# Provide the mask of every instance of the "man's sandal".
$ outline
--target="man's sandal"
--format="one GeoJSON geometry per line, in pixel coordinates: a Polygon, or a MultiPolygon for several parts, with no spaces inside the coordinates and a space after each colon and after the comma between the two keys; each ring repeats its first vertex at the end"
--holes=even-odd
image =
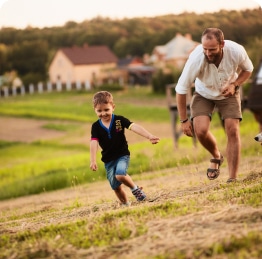
{"type": "Polygon", "coordinates": [[[229,178],[227,181],[227,183],[236,183],[237,181],[237,179],[233,178],[229,178]]]}
{"type": "Polygon", "coordinates": [[[209,160],[211,161],[209,162],[213,163],[218,164],[218,168],[216,169],[208,168],[207,171],[207,176],[209,180],[213,180],[217,178],[218,177],[220,173],[220,169],[219,168],[222,164],[224,160],[223,156],[221,155],[220,159],[213,158],[209,160]]]}

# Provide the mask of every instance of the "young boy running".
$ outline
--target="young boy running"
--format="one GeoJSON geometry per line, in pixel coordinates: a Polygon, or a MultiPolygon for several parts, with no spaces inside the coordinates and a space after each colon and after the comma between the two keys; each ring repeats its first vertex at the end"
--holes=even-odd
{"type": "Polygon", "coordinates": [[[107,175],[107,178],[111,186],[122,205],[128,206],[129,204],[126,194],[122,186],[122,184],[130,188],[137,201],[142,201],[146,199],[146,194],[133,181],[131,177],[127,174],[130,158],[130,153],[125,135],[125,128],[126,128],[148,139],[153,144],[157,144],[160,139],[149,132],[141,126],[122,116],[113,114],[115,107],[112,94],[106,91],[100,91],[95,94],[93,98],[93,107],[99,119],[92,124],[91,132],[90,153],[90,168],[94,171],[98,170],[96,159],[96,154],[98,150],[98,144],[102,150],[102,157],[101,159],[104,163],[107,175]]]}

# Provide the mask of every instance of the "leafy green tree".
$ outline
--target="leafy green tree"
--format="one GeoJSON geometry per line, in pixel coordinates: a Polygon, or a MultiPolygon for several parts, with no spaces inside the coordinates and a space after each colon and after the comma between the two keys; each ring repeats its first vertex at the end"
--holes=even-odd
{"type": "Polygon", "coordinates": [[[250,58],[252,61],[255,69],[253,74],[256,74],[257,72],[258,67],[262,59],[262,37],[252,37],[252,38],[248,40],[248,43],[246,47],[248,53],[250,58]]]}
{"type": "Polygon", "coordinates": [[[3,75],[5,71],[9,70],[8,69],[8,60],[7,56],[8,50],[6,45],[4,44],[0,44],[0,75],[3,75]]]}
{"type": "Polygon", "coordinates": [[[19,76],[23,77],[27,74],[36,74],[41,75],[41,80],[46,80],[46,66],[48,58],[48,46],[47,42],[43,41],[25,41],[23,42],[14,44],[10,49],[8,56],[8,58],[11,64],[11,70],[15,70],[19,76]]]}

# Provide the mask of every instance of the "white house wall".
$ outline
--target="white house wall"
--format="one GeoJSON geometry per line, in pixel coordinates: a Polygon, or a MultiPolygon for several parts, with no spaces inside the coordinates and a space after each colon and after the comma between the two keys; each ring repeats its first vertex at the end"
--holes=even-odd
{"type": "Polygon", "coordinates": [[[56,83],[59,80],[64,83],[68,82],[69,81],[73,82],[74,78],[73,71],[73,65],[71,61],[64,55],[62,51],[58,51],[55,56],[49,68],[49,78],[52,83],[56,83]]]}
{"type": "Polygon", "coordinates": [[[74,65],[67,57],[62,51],[58,51],[55,56],[49,68],[49,78],[51,83],[55,84],[59,79],[62,83],[66,84],[67,82],[76,83],[76,82],[83,83],[87,82],[92,83],[96,80],[97,81],[101,81],[102,79],[110,76],[112,69],[116,68],[116,64],[114,63],[101,64],[79,65],[74,65]]]}
{"type": "Polygon", "coordinates": [[[79,65],[74,67],[74,75],[75,81],[82,82],[80,83],[88,81],[91,83],[93,81],[94,77],[97,78],[101,75],[100,74],[101,65],[99,64],[95,65],[79,65]]]}

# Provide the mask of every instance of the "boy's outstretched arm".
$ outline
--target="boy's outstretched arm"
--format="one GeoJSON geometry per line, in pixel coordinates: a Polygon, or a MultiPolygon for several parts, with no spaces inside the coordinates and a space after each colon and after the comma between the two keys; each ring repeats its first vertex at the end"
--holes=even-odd
{"type": "Polygon", "coordinates": [[[91,140],[90,143],[90,166],[91,170],[96,171],[98,168],[96,160],[96,155],[98,148],[98,141],[96,140],[91,140]]]}
{"type": "Polygon", "coordinates": [[[148,139],[149,139],[152,144],[157,144],[159,141],[161,139],[153,135],[144,128],[138,124],[134,123],[128,128],[132,131],[148,139]]]}

